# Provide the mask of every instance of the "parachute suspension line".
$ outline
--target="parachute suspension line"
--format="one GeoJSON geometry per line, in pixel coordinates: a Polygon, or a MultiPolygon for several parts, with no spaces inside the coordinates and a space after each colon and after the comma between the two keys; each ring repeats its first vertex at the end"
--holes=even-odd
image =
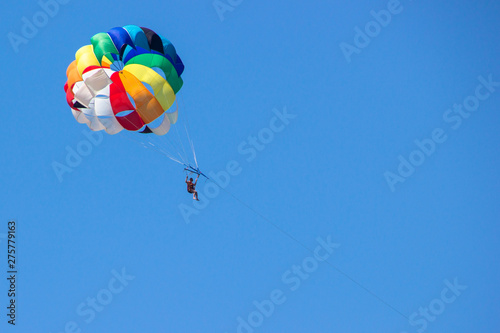
{"type": "Polygon", "coordinates": [[[175,158],[166,151],[160,147],[157,146],[150,142],[149,143],[153,148],[155,150],[160,153],[164,155],[173,161],[178,163],[180,164],[184,164],[184,163],[175,158]]]}
{"type": "Polygon", "coordinates": [[[184,155],[184,159],[186,162],[186,164],[189,164],[189,159],[187,154],[185,148],[178,131],[177,126],[174,125],[177,138],[179,144],[182,149],[184,155]]]}
{"type": "MultiPolygon", "coordinates": [[[[312,254],[315,252],[292,235],[278,226],[269,219],[246,203],[237,197],[232,193],[220,185],[215,181],[207,177],[206,178],[232,197],[241,204],[261,218],[263,220],[272,226],[286,236],[298,244],[312,254]]],[[[323,261],[326,263],[343,276],[355,284],[373,297],[386,306],[407,320],[409,320],[409,318],[393,306],[363,285],[346,273],[333,264],[328,260],[323,261]]]]}
{"type": "Polygon", "coordinates": [[[182,156],[178,149],[176,149],[174,144],[170,140],[167,136],[165,139],[170,146],[176,153],[185,164],[187,162],[186,158],[182,156]]]}
{"type": "Polygon", "coordinates": [[[150,142],[147,143],[151,146],[150,147],[144,144],[144,147],[148,149],[152,149],[157,152],[165,156],[173,161],[182,165],[184,165],[186,164],[182,162],[177,159],[170,154],[170,153],[159,147],[150,142]]]}
{"type": "MultiPolygon", "coordinates": [[[[175,129],[176,135],[166,135],[162,136],[152,135],[144,135],[141,142],[145,148],[150,148],[166,156],[170,159],[176,162],[185,166],[190,166],[190,160],[186,151],[183,141],[179,135],[179,131],[175,125],[170,127],[175,129]],[[144,145],[144,141],[150,145],[148,146],[144,145]],[[176,155],[179,157],[174,157],[176,155]]],[[[178,104],[177,107],[178,110],[178,104]]]]}
{"type": "Polygon", "coordinates": [[[184,125],[188,140],[190,144],[194,160],[197,168],[199,168],[198,164],[195,150],[193,142],[190,137],[189,132],[191,129],[190,128],[189,119],[187,109],[185,106],[184,100],[182,92],[180,93],[181,105],[182,109],[184,110],[186,122],[184,125]],[[186,126],[187,123],[187,128],[186,126]]]}
{"type": "Polygon", "coordinates": [[[152,149],[157,152],[167,157],[173,161],[182,165],[185,165],[185,163],[183,163],[169,154],[168,152],[164,151],[149,141],[148,143],[150,146],[147,145],[143,142],[130,138],[126,136],[122,136],[131,141],[133,141],[142,146],[143,148],[148,149],[152,149]]]}
{"type": "Polygon", "coordinates": [[[189,122],[187,114],[185,114],[186,123],[184,123],[184,127],[189,145],[191,149],[196,167],[192,166],[184,145],[183,141],[176,126],[174,125],[177,140],[172,136],[165,135],[164,139],[160,141],[160,137],[154,135],[152,136],[147,135],[143,137],[146,140],[142,141],[127,136],[123,136],[127,139],[133,141],[147,149],[151,149],[165,156],[171,160],[184,166],[186,171],[204,176],[208,181],[208,177],[200,171],[193,142],[191,139],[188,128],[189,126],[189,122]],[[177,154],[178,158],[173,155],[177,154]]]}
{"type": "Polygon", "coordinates": [[[194,147],[194,145],[191,139],[190,140],[189,132],[186,126],[187,125],[184,125],[188,140],[190,144],[191,149],[196,166],[198,169],[198,164],[194,147]]]}
{"type": "MultiPolygon", "coordinates": [[[[185,161],[175,148],[175,147],[173,147],[174,149],[172,150],[176,151],[179,156],[183,162],[180,161],[176,158],[172,156],[169,152],[159,148],[158,142],[156,146],[153,142],[150,141],[151,137],[149,137],[147,141],[148,143],[151,147],[148,147],[145,143],[135,139],[136,138],[133,139],[125,135],[126,136],[122,136],[129,140],[134,141],[140,145],[147,149],[151,149],[150,148],[167,157],[173,161],[182,165],[186,165],[185,161]]],[[[130,120],[129,123],[131,123],[130,120]]],[[[170,142],[169,143],[172,145],[170,142]]]]}
{"type": "MultiPolygon", "coordinates": [[[[165,143],[160,143],[156,137],[154,136],[143,136],[145,142],[147,143],[146,148],[150,148],[157,151],[171,159],[182,164],[184,161],[182,157],[178,153],[176,149],[169,149],[168,145],[165,143]],[[178,156],[179,156],[181,161],[176,157],[173,156],[176,155],[172,152],[176,152],[178,156]]],[[[167,141],[167,143],[171,143],[169,142],[167,141]]]]}
{"type": "MultiPolygon", "coordinates": [[[[183,141],[179,135],[178,131],[177,126],[173,125],[174,129],[176,133],[176,138],[175,140],[173,135],[166,136],[167,142],[168,140],[173,150],[175,150],[177,154],[185,164],[189,164],[189,160],[188,156],[184,147],[183,141]],[[181,154],[183,154],[183,157],[181,157],[181,154]]],[[[176,105],[176,109],[179,110],[179,104],[176,97],[175,101],[176,105]]]]}
{"type": "Polygon", "coordinates": [[[165,156],[175,162],[180,164],[184,164],[183,163],[174,157],[167,151],[158,146],[151,142],[149,142],[147,143],[151,146],[149,147],[145,145],[145,148],[149,148],[154,150],[159,153],[165,156]]]}
{"type": "Polygon", "coordinates": [[[183,163],[188,163],[187,159],[180,154],[179,149],[176,148],[174,144],[169,138],[169,136],[165,136],[164,140],[166,143],[163,143],[160,139],[156,137],[152,137],[155,141],[156,139],[156,144],[159,146],[163,146],[166,151],[168,152],[167,148],[167,144],[170,146],[171,151],[173,151],[179,156],[180,160],[182,160],[183,163]]]}

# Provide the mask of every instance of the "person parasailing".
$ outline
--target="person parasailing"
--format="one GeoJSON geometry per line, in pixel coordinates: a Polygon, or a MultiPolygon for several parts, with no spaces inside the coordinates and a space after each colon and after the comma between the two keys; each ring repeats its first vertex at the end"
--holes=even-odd
{"type": "Polygon", "coordinates": [[[189,176],[187,174],[185,181],[187,185],[187,190],[188,192],[193,194],[193,200],[195,200],[199,201],[198,196],[198,194],[196,190],[196,185],[200,175],[199,173],[195,180],[193,183],[193,178],[188,179],[189,176]]]}

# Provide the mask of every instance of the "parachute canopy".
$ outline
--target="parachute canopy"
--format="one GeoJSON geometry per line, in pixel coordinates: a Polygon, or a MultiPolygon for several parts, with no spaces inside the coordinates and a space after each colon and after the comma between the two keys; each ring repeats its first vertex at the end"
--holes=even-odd
{"type": "Polygon", "coordinates": [[[91,38],[91,44],[83,46],[76,52],[75,59],[67,68],[67,81],[64,87],[67,101],[76,120],[80,123],[85,123],[93,131],[105,130],[108,134],[115,134],[123,130],[164,135],[177,120],[177,107],[172,107],[176,99],[176,95],[183,85],[181,75],[184,70],[184,66],[174,47],[169,40],[149,29],[132,25],[114,28],[105,33],[98,33],[91,38]]]}

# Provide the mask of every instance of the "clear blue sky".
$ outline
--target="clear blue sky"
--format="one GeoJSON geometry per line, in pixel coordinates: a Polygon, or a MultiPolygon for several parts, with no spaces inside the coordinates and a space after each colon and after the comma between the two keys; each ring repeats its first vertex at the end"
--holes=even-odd
{"type": "MultiPolygon", "coordinates": [[[[72,1],[43,16],[37,1],[3,2],[1,26],[2,100],[0,226],[1,281],[0,285],[1,331],[57,333],[66,332],[389,332],[496,332],[500,326],[499,255],[499,173],[500,71],[499,2],[483,0],[471,2],[401,1],[399,6],[387,1],[235,1],[220,17],[211,1],[72,1]],[[52,163],[66,163],[67,148],[85,144],[86,126],[75,122],[64,98],[65,70],[79,47],[89,43],[90,36],[128,23],[148,27],[170,38],[186,65],[180,118],[187,113],[201,168],[206,172],[224,170],[229,161],[237,161],[240,173],[231,177],[229,185],[186,222],[179,207],[194,207],[185,187],[182,166],[119,135],[107,135],[59,182],[52,163]],[[8,219],[16,219],[18,226],[17,328],[7,324],[6,233],[8,219]],[[250,161],[237,148],[249,149],[248,136],[265,135],[277,110],[285,110],[296,116],[250,161]],[[327,237],[336,245],[326,262],[317,260],[312,252],[327,237]],[[370,13],[389,8],[392,18],[380,14],[381,26],[370,13]],[[35,16],[40,26],[36,32],[22,29],[35,16]],[[11,40],[14,33],[25,41],[14,50],[11,40]],[[356,30],[373,29],[360,38],[356,30]]],[[[203,194],[211,182],[199,181],[198,190],[203,194]]]]}

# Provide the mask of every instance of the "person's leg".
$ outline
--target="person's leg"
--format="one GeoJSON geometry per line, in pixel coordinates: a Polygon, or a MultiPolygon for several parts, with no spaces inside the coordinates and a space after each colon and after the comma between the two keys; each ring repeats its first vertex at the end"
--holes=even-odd
{"type": "Polygon", "coordinates": [[[197,191],[194,192],[195,196],[195,200],[198,200],[199,202],[198,195],[197,191]]]}

